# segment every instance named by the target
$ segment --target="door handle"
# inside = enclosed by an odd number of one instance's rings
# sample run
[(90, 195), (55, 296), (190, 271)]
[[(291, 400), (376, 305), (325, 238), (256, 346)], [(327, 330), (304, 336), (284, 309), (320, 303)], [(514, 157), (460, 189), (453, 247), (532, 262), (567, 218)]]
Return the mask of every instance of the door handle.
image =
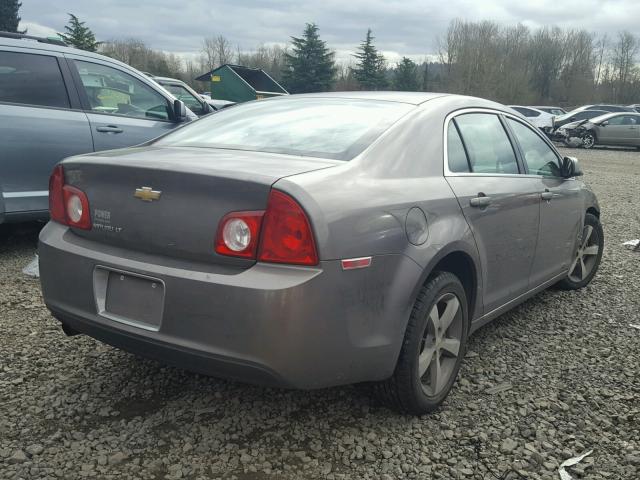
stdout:
[(552, 192), (547, 189), (548, 190), (546, 190), (540, 194), (540, 196), (542, 200), (546, 200), (548, 202), (552, 199), (554, 195), (553, 192)]
[(472, 207), (483, 208), (488, 206), (491, 202), (491, 197), (489, 197), (482, 193), (479, 193), (478, 196), (470, 199), (470, 204)]
[(119, 127), (114, 125), (110, 125), (106, 126), (100, 126), (95, 129), (99, 132), (109, 133), (113, 133), (117, 134), (118, 133), (122, 133), (123, 131), (124, 130)]

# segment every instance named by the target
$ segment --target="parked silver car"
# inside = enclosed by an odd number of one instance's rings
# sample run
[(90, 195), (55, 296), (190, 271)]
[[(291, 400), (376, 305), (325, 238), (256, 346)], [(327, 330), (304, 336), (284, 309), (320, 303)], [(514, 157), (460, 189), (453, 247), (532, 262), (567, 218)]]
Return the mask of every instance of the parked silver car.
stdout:
[(61, 41), (8, 33), (0, 32), (0, 143), (2, 150), (0, 157), (0, 222), (46, 219), (48, 215), (47, 183), (54, 165), (64, 158), (71, 155), (136, 145), (152, 139), (196, 117), (179, 101), (140, 72), (122, 63), (101, 55), (66, 47)]
[(144, 147), (72, 157), (59, 164), (50, 180), (51, 219), (39, 236), (40, 270), (44, 302), (68, 334), (84, 333), (121, 348), (196, 371), (253, 382), (307, 389), (359, 382), (375, 382), (374, 391), (401, 411), (420, 414), (435, 409), (444, 399), (455, 381), (470, 333), (550, 285), (577, 290), (590, 282), (599, 267), (604, 241), (596, 196), (576, 177), (581, 174), (576, 160), (562, 157), (540, 131), (502, 105), (476, 98), (442, 94), (385, 92), (350, 92), (289, 96), (243, 104), (199, 120)]
[(593, 118), (575, 127), (574, 130), (578, 130), (582, 143), (583, 148), (589, 149), (597, 145), (622, 146), (632, 146), (640, 148), (640, 113), (628, 113), (610, 113)]

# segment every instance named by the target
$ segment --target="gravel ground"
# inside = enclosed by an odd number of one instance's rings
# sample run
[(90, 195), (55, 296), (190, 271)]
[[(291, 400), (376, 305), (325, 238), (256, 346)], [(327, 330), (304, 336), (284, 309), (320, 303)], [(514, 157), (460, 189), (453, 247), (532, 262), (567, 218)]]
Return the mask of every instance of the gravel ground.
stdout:
[(593, 448), (593, 454), (570, 470), (574, 478), (605, 479), (640, 479), (640, 332), (628, 324), (640, 324), (640, 254), (622, 248), (621, 242), (640, 237), (640, 154), (632, 150), (563, 151), (581, 158), (586, 178), (600, 197), (607, 245), (600, 271), (591, 286), (577, 292), (546, 291), (474, 334), (456, 386), (439, 412), (420, 418), (404, 417), (374, 403), (359, 388), (347, 387), (308, 392), (266, 389), (201, 376), (141, 359), (82, 336), (66, 338), (42, 303), (38, 281), (24, 276), (20, 271), (34, 255), (38, 225), (0, 227), (0, 478), (209, 479), (392, 478), (557, 479), (559, 463)]

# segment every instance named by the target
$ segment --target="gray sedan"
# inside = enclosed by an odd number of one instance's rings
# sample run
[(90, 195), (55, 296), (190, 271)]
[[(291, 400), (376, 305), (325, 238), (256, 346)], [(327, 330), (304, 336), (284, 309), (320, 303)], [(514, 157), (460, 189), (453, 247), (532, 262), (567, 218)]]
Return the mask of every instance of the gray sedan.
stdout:
[(626, 146), (632, 146), (640, 148), (640, 113), (609, 113), (591, 119), (578, 127), (581, 132), (582, 146), (587, 149), (597, 145)]
[(362, 382), (372, 383), (374, 392), (401, 411), (419, 414), (436, 409), (451, 389), (464, 356), (467, 339), (473, 331), (551, 285), (574, 290), (588, 285), (598, 269), (604, 240), (596, 196), (577, 178), (581, 173), (576, 159), (562, 157), (540, 132), (504, 106), (481, 99), (445, 94), (375, 92), (296, 95), (248, 103), (203, 119), (141, 147), (71, 157), (57, 166), (50, 180), (51, 220), (40, 234), (40, 272), (45, 303), (69, 335), (83, 333), (126, 350), (203, 373), (257, 383), (307, 389)]

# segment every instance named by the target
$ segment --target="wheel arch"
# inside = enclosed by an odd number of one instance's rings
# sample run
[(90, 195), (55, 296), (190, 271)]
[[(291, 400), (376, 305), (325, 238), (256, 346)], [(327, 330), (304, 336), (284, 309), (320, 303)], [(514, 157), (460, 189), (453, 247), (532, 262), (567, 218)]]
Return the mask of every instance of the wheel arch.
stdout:
[(424, 269), (422, 275), (416, 285), (412, 297), (412, 301), (414, 304), (420, 290), (434, 275), (437, 271), (445, 271), (453, 274), (460, 280), (467, 296), (467, 300), (470, 322), (482, 313), (482, 306), (480, 293), (482, 284), (481, 271), (478, 265), (479, 260), (476, 253), (464, 242), (456, 242), (440, 250), (439, 254), (434, 257), (427, 265)]

